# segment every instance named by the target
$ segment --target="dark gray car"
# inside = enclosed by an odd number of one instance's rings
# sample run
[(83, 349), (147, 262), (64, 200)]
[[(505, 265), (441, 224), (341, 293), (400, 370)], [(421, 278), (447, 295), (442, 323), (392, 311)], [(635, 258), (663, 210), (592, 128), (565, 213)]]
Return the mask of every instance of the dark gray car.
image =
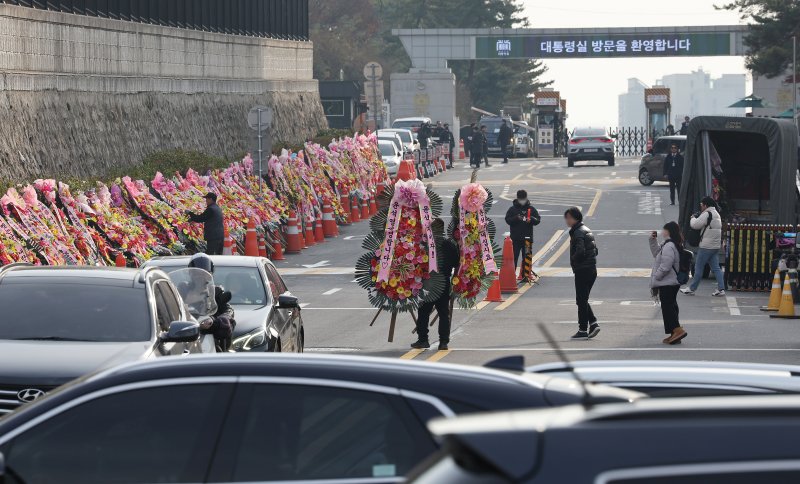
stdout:
[(664, 169), (664, 161), (669, 152), (672, 144), (678, 144), (680, 153), (683, 154), (686, 146), (686, 136), (679, 135), (673, 136), (665, 136), (657, 139), (654, 144), (652, 149), (642, 157), (640, 164), (638, 178), (640, 183), (645, 186), (650, 186), (656, 181), (668, 182), (668, 179)]
[(199, 326), (189, 315), (177, 290), (164, 272), (156, 269), (135, 270), (93, 267), (36, 267), (19, 264), (0, 268), (0, 305), (3, 309), (3, 316), (0, 320), (0, 417), (25, 403), (29, 403), (62, 384), (97, 370), (124, 363), (164, 356), (214, 351), (213, 338), (201, 336)]

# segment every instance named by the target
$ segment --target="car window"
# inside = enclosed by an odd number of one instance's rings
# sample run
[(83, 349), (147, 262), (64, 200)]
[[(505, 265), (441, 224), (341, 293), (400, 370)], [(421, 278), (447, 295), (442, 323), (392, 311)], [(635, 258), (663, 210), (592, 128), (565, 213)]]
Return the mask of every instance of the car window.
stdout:
[(203, 482), (230, 393), (229, 385), (208, 384), (204, 385), (174, 385), (126, 391), (98, 398), (61, 413), (26, 431), (2, 447), (6, 468), (6, 484), (32, 484), (70, 481), (78, 483)]
[(288, 290), (280, 276), (277, 271), (274, 267), (267, 263), (265, 265), (270, 287), (274, 300), (277, 301), (277, 297), (287, 292)]
[(412, 136), (409, 132), (405, 131), (400, 131), (396, 132), (400, 137), (404, 144), (405, 143), (411, 143), (412, 141)]
[(396, 154), (396, 150), (393, 144), (388, 142), (384, 143), (385, 142), (379, 142), (379, 148), (382, 156), (387, 157), (394, 157)]
[(154, 299), (156, 308), (156, 319), (162, 331), (167, 331), (172, 320), (166, 307), (166, 303), (163, 292), (161, 288), (161, 284), (159, 282), (153, 286)]
[(222, 443), (232, 459), (231, 475), (223, 480), (234, 482), (375, 478), (390, 478), (404, 475), (436, 449), (432, 437), (400, 396), (342, 388), (298, 385), (254, 384), (250, 394), (240, 393), (243, 424), (241, 428), (227, 427)]
[[(260, 273), (256, 266), (223, 266), (218, 264), (215, 267), (213, 276), (215, 284), (223, 286), (225, 289), (231, 292), (232, 298), (230, 304), (235, 305), (251, 305), (262, 306), (268, 304), (268, 299), (265, 286)], [(163, 266), (158, 264), (159, 261), (155, 261), (154, 265), (160, 268), (169, 274), (187, 268), (184, 266)]]
[(573, 137), (587, 137), (606, 136), (607, 132), (603, 129), (589, 128), (576, 128), (573, 133)]
[(670, 140), (662, 139), (658, 139), (655, 143), (653, 147), (653, 154), (667, 154), (670, 144)]
[(23, 283), (6, 281), (0, 288), (0, 305), (3, 309), (3, 316), (0, 320), (0, 339), (12, 340), (63, 339), (109, 342), (137, 342), (150, 340), (154, 329), (146, 291), (142, 288), (96, 284), (80, 284), (76, 279), (59, 283), (49, 283), (31, 278), (30, 282)]
[(181, 310), (179, 300), (174, 290), (168, 281), (160, 281), (158, 284), (162, 293), (170, 322), (182, 320)]

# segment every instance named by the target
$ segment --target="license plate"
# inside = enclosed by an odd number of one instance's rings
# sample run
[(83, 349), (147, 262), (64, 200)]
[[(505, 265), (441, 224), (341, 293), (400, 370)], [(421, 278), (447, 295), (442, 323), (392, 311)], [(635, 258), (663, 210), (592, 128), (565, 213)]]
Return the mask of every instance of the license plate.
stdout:
[(599, 150), (597, 149), (584, 149), (584, 152), (588, 152), (586, 153), (592, 152), (596, 152)]

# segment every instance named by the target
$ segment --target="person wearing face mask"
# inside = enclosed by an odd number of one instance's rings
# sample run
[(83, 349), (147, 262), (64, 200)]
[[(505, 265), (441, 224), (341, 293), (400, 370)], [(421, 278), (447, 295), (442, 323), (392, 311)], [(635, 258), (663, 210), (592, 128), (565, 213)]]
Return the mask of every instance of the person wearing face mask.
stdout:
[(510, 227), (510, 235), (513, 244), (514, 252), (515, 268), (519, 263), (519, 258), (520, 254), (524, 254), (526, 238), (529, 238), (533, 244), (533, 227), (537, 225), (541, 222), (541, 218), (536, 208), (531, 205), (526, 190), (518, 190), (516, 199), (508, 210), (505, 218), (506, 222)]
[(650, 236), (649, 243), (654, 259), (650, 280), (650, 286), (654, 293), (657, 293), (660, 300), (665, 333), (667, 337), (663, 340), (664, 344), (672, 345), (679, 344), (687, 336), (687, 332), (681, 327), (679, 320), (679, 310), (677, 302), (677, 295), (680, 288), (678, 277), (680, 266), (680, 255), (683, 250), (683, 237), (677, 222), (672, 221), (663, 226), (662, 233), (663, 243), (659, 245), (657, 239), (657, 232), (653, 231)]
[(671, 205), (675, 205), (675, 200), (676, 192), (680, 192), (683, 171), (684, 159), (680, 152), (677, 144), (672, 144), (670, 150), (664, 161), (664, 166), (667, 173), (669, 184)]

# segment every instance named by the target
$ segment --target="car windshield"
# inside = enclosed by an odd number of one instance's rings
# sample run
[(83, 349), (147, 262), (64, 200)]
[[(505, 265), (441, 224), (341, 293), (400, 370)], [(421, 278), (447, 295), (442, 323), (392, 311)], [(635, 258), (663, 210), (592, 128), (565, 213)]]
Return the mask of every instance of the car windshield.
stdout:
[(584, 128), (579, 128), (574, 131), (573, 137), (602, 137), (606, 136), (606, 132), (604, 129)]
[(378, 138), (379, 141), (386, 141), (390, 142), (395, 145), (395, 146), (398, 150), (402, 150), (402, 147), (399, 140), (398, 141), (396, 137), (380, 136)]
[[(266, 292), (259, 270), (255, 267), (247, 267), (225, 266), (215, 265), (214, 270), (214, 284), (223, 286), (225, 290), (230, 291), (232, 296), (230, 303), (232, 305), (243, 305), (262, 306), (268, 303)], [(182, 266), (176, 267), (161, 267), (168, 273), (170, 273), (186, 268)]]
[(421, 121), (395, 121), (392, 125), (393, 128), (407, 129), (411, 129), (413, 131), (417, 129), (421, 125)]
[(396, 134), (399, 135), (403, 143), (411, 143), (412, 141), (412, 135), (407, 131), (395, 131)]
[(381, 142), (379, 144), (379, 148), (382, 156), (387, 157), (394, 157), (396, 153), (393, 144), (386, 142), (387, 143)]
[(0, 320), (0, 339), (11, 340), (90, 341), (97, 342), (137, 342), (151, 340), (153, 325), (146, 293), (143, 289), (107, 285), (81, 284), (76, 279), (66, 283), (44, 284), (40, 282), (3, 284), (0, 288), (0, 304), (3, 309), (3, 316)]
[(494, 118), (492, 119), (482, 119), (480, 123), (481, 126), (486, 126), (489, 134), (498, 134), (502, 125), (502, 120), (498, 118)]

